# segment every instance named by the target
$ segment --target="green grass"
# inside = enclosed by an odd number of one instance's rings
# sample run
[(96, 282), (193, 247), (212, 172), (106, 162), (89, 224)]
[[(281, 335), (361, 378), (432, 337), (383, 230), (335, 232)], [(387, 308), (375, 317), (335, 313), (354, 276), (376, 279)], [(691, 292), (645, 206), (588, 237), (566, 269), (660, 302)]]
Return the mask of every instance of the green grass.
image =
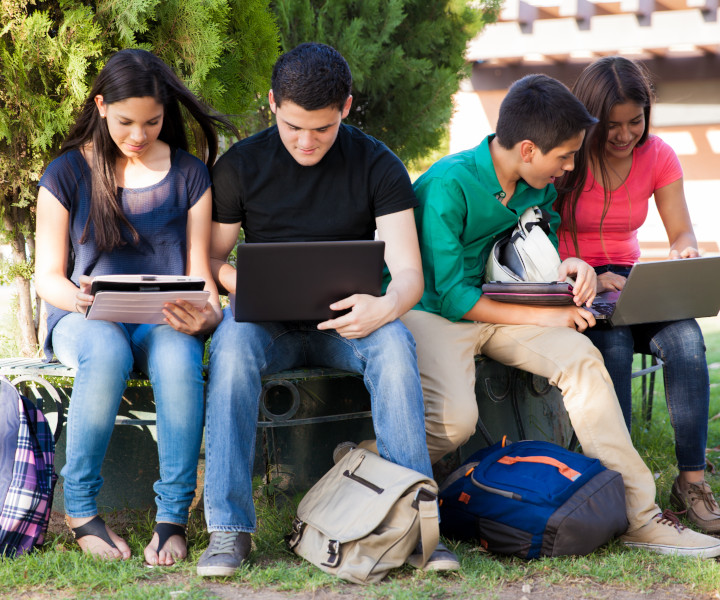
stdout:
[[(349, 585), (326, 574), (286, 550), (283, 537), (288, 532), (298, 498), (266, 497), (259, 485), (257, 504), (259, 529), (253, 539), (254, 547), (250, 563), (231, 578), (212, 581), (223, 588), (222, 598), (235, 590), (269, 590), (308, 594), (337, 592), (359, 598), (393, 598), (397, 599), (491, 597), (505, 585), (530, 583), (536, 591), (558, 586), (581, 588), (599, 585), (642, 593), (679, 586), (695, 597), (715, 595), (720, 589), (720, 565), (717, 561), (669, 557), (628, 549), (615, 540), (587, 557), (548, 558), (528, 562), (517, 559), (492, 556), (469, 544), (449, 544), (461, 559), (462, 571), (447, 575), (424, 573), (405, 567), (394, 572), (382, 583), (367, 587)], [(142, 565), (142, 549), (150, 538), (152, 527), (152, 514), (135, 513), (116, 529), (129, 541), (134, 557), (128, 562), (103, 562), (82, 555), (68, 534), (52, 534), (42, 549), (30, 555), (0, 562), (0, 597), (100, 599), (189, 599), (218, 597), (209, 582), (195, 576), (195, 565), (208, 540), (201, 512), (193, 512), (189, 528), (190, 560), (171, 568), (148, 569)], [(667, 507), (669, 490), (676, 473), (672, 435), (660, 377), (656, 382), (652, 424), (645, 428), (640, 413), (636, 415), (633, 439), (641, 454), (657, 477), (659, 503)], [(720, 413), (720, 326), (714, 321), (704, 324), (711, 381), (711, 416)], [(720, 418), (710, 421), (708, 457), (720, 467), (720, 452), (711, 450), (720, 446)], [(707, 473), (707, 480), (720, 496), (720, 474)]]

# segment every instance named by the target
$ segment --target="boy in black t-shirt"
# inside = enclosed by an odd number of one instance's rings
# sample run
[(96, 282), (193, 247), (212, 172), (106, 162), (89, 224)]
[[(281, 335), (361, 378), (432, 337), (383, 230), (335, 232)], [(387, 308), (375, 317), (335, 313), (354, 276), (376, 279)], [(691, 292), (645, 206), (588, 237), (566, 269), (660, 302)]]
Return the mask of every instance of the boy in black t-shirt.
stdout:
[[(329, 366), (361, 373), (370, 392), (378, 451), (383, 458), (433, 477), (425, 439), (424, 410), (413, 337), (398, 319), (420, 300), (424, 286), (413, 209), (417, 204), (408, 175), (402, 163), (384, 144), (341, 122), (348, 114), (352, 103), (350, 70), (342, 55), (327, 45), (312, 43), (301, 45), (280, 57), (274, 67), (269, 102), (278, 124), (234, 145), (213, 167), (213, 217), (211, 255), (214, 277), (228, 292), (235, 292), (236, 272), (225, 260), (235, 245), (242, 226), (247, 242), (347, 240), (372, 239), (375, 231), (385, 243), (385, 261), (392, 278), (383, 297), (356, 294), (330, 305), (333, 310), (351, 309), (345, 315), (323, 322), (235, 322), (229, 308), (212, 338), (207, 393), (205, 511), (211, 540), (196, 569), (200, 576), (229, 576), (246, 560), (256, 522), (252, 497), (252, 468), (262, 375), (307, 365)], [(425, 569), (458, 569), (457, 558), (441, 544), (432, 555)]]

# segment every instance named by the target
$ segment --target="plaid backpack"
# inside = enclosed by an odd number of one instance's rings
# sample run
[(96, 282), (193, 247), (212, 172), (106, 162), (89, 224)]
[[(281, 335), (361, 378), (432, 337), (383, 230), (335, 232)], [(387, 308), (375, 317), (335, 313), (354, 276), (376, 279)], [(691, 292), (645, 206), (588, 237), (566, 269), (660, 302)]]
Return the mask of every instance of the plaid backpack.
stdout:
[[(57, 478), (54, 468), (55, 444), (62, 430), (62, 418), (59, 419), (54, 435), (43, 413), (28, 399), (21, 395), (5, 377), (0, 377), (0, 556), (18, 556), (43, 543), (50, 516), (54, 489)], [(58, 408), (58, 415), (63, 416), (61, 404)]]

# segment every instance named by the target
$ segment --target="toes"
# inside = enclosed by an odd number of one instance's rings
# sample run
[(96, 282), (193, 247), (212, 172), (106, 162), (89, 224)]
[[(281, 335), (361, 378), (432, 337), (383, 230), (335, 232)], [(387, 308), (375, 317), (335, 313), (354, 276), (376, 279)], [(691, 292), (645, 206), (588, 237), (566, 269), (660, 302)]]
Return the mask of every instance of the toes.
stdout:
[(102, 559), (109, 560), (117, 559), (121, 558), (121, 553), (116, 549), (110, 547), (102, 540), (94, 536), (87, 536), (77, 543), (83, 552), (83, 553), (98, 557)]
[(169, 566), (174, 565), (177, 561), (185, 558), (187, 554), (185, 541), (182, 536), (176, 535), (169, 537), (165, 543), (163, 548), (158, 551), (157, 548), (159, 541), (158, 533), (154, 533), (150, 543), (145, 548), (144, 553), (146, 562), (151, 565), (158, 565)]
[(145, 560), (147, 564), (151, 565), (155, 565), (159, 564), (159, 558), (157, 550), (157, 546), (159, 541), (158, 533), (154, 533), (149, 544), (145, 547), (144, 552)]
[(130, 557), (130, 550), (123, 540), (108, 530), (112, 540), (116, 544), (117, 548), (113, 548), (99, 537), (89, 535), (82, 538), (77, 542), (83, 553), (89, 554), (107, 560), (121, 559), (125, 560)]
[[(104, 538), (87, 533), (78, 539), (76, 541), (83, 553), (91, 555), (104, 560), (115, 560), (120, 559), (127, 560), (131, 555), (131, 551), (127, 543), (101, 521), (110, 540), (115, 544), (116, 548), (113, 548)], [(85, 518), (75, 519), (67, 517), (66, 521), (70, 529), (79, 528), (85, 525), (95, 518), (83, 519)]]
[(185, 558), (187, 554), (186, 543), (183, 537), (178, 535), (176, 535), (169, 538), (159, 553), (159, 560), (161, 564), (172, 565)]
[(113, 549), (112, 548), (113, 552), (119, 554), (118, 558), (122, 558), (124, 560), (128, 560), (131, 556), (131, 552), (130, 548), (123, 538), (120, 537), (108, 528), (108, 532), (111, 538), (115, 544), (118, 550)]

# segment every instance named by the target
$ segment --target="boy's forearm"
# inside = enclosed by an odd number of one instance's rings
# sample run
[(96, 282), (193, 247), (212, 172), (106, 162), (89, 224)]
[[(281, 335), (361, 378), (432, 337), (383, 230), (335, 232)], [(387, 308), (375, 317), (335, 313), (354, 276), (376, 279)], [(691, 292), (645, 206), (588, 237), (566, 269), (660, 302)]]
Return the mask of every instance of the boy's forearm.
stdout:
[(542, 311), (541, 307), (527, 305), (513, 304), (494, 301), (484, 296), (483, 295), (473, 307), (463, 318), (467, 320), (489, 323), (518, 325), (523, 324), (531, 324), (542, 325)]
[(218, 287), (219, 293), (235, 293), (236, 289), (236, 270), (228, 262), (215, 258), (211, 258), (210, 263), (213, 277)]
[(394, 275), (387, 289), (386, 294), (395, 296), (395, 309), (393, 318), (399, 318), (414, 307), (421, 299), (424, 288), (424, 282), (422, 272), (412, 269), (407, 269)]
[(574, 305), (558, 306), (539, 306), (504, 303), (488, 299), (483, 296), (464, 317), (468, 320), (507, 325), (533, 325), (547, 327), (569, 327), (581, 332), (596, 324), (595, 319), (591, 313), (585, 309)]

